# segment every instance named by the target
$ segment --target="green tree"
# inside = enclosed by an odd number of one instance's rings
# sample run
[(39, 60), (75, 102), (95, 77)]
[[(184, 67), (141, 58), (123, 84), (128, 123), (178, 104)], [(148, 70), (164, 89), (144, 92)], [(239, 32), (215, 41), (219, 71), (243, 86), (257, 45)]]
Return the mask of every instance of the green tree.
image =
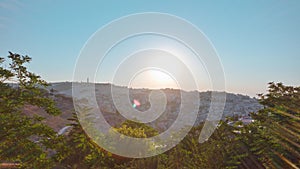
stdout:
[(158, 131), (157, 131), (151, 127), (145, 124), (136, 122), (130, 120), (126, 120), (126, 121), (122, 123), (120, 127), (114, 128), (112, 129), (122, 134), (133, 137), (138, 138), (147, 138), (152, 137), (158, 135)]
[(285, 86), (281, 83), (270, 82), (267, 94), (260, 94), (260, 102), (266, 107), (257, 113), (252, 113), (252, 118), (256, 121), (243, 129), (245, 130), (242, 136), (250, 151), (267, 168), (300, 168), (300, 127), (299, 123), (300, 119), (300, 87)]
[[(78, 121), (78, 117), (74, 114), (70, 121), (73, 127), (68, 137), (67, 138), (66, 145), (68, 148), (63, 151), (59, 151), (64, 153), (65, 158), (61, 161), (61, 165), (70, 168), (79, 168), (81, 169), (98, 168), (144, 168), (147, 166), (151, 168), (156, 168), (157, 164), (157, 158), (151, 158), (135, 159), (123, 157), (108, 152), (102, 148), (97, 145), (85, 132), (82, 128)], [(112, 129), (122, 134), (133, 137), (142, 138), (150, 137), (154, 136), (159, 133), (151, 127), (141, 123), (137, 123), (129, 120), (127, 120), (118, 127), (112, 128)]]
[(0, 108), (0, 162), (10, 162), (15, 163), (22, 168), (50, 168), (55, 165), (55, 149), (60, 146), (62, 146), (62, 138), (57, 136), (55, 132), (49, 127), (42, 123), (43, 118), (38, 116), (28, 117), (22, 112), (25, 105), (37, 106), (43, 109), (48, 113), (52, 115), (57, 115), (61, 112), (55, 107), (55, 103), (47, 97), (47, 92), (42, 88), (47, 86), (47, 83), (37, 75), (27, 70), (25, 64), (30, 62), (31, 58), (28, 56), (21, 56), (21, 55), (9, 52), (8, 58), (10, 59), (9, 66), (6, 68), (4, 64), (5, 60), (4, 58), (0, 58)]
[(198, 126), (193, 127), (186, 137), (177, 145), (172, 149), (165, 153), (167, 157), (165, 166), (170, 169), (177, 168), (207, 168), (211, 169), (220, 168), (237, 168), (240, 164), (241, 160), (246, 157), (246, 154), (240, 150), (241, 146), (241, 142), (239, 140), (232, 131), (234, 130), (232, 126), (227, 125), (226, 121), (221, 121), (217, 128), (214, 132), (212, 136), (205, 142), (200, 144), (198, 141), (199, 139), (199, 135), (203, 126), (203, 123)]
[(59, 151), (59, 152), (63, 158), (61, 162), (60, 166), (67, 168), (90, 169), (99, 169), (97, 168), (105, 169), (114, 168), (116, 162), (111, 153), (106, 151), (102, 148), (97, 145), (85, 132), (79, 122), (77, 115), (76, 116), (75, 112), (70, 120), (70, 124), (73, 128), (66, 139), (66, 143), (64, 149)]

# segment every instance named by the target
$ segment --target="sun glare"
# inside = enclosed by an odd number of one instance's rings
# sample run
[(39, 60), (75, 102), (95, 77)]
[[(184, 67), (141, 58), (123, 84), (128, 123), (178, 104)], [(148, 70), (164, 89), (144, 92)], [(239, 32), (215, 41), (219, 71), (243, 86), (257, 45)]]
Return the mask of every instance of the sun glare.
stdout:
[(176, 83), (175, 82), (168, 74), (163, 72), (164, 71), (156, 70), (149, 70), (148, 72), (147, 70), (149, 80), (151, 81), (151, 86), (153, 86), (155, 88), (172, 88), (176, 87)]
[(151, 69), (149, 70), (150, 69), (142, 71), (135, 76), (131, 81), (129, 85), (130, 86), (134, 88), (142, 88), (157, 89), (172, 88), (177, 89), (179, 88), (177, 83), (176, 82), (169, 74), (164, 72), (164, 71), (157, 69)]
[(172, 79), (166, 74), (160, 71), (156, 70), (152, 70), (148, 71), (149, 74), (151, 79), (157, 82), (162, 83), (166, 83), (170, 81), (172, 81)]

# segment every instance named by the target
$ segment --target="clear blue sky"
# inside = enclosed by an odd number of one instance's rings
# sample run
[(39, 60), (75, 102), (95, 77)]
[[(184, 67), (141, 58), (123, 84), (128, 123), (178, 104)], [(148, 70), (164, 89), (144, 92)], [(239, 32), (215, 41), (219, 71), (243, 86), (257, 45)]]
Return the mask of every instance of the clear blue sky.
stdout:
[(158, 12), (169, 13), (183, 18), (191, 22), (204, 32), (211, 41), (217, 50), (225, 72), (227, 91), (237, 93), (243, 93), (253, 96), (258, 93), (265, 92), (267, 82), (271, 81), (282, 82), (288, 85), (300, 85), (300, 1), (296, 0), (284, 1), (279, 0), (265, 1), (250, 0), (246, 1), (213, 1), (205, 2), (196, 0), (192, 1), (166, 0), (154, 0), (148, 1), (134, 0), (86, 1), (71, 1), (47, 0), (43, 1), (33, 0), (22, 1), (14, 0), (0, 0), (0, 56), (7, 56), (7, 51), (30, 55), (34, 59), (29, 67), (31, 71), (36, 72), (48, 81), (72, 81), (73, 72), (76, 59), (81, 49), (90, 36), (102, 26), (117, 18), (130, 14), (144, 12)]

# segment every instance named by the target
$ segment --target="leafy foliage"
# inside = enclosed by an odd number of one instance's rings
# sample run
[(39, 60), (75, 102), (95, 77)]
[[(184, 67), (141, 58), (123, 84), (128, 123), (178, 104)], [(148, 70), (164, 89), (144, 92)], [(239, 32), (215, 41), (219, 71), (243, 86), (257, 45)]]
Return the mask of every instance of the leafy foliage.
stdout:
[(138, 138), (145, 138), (152, 137), (158, 135), (158, 131), (157, 131), (151, 127), (147, 126), (146, 124), (140, 123), (135, 122), (130, 120), (125, 120), (127, 121), (123, 122), (119, 128), (114, 128), (114, 130), (122, 134), (133, 137)]
[(57, 115), (61, 112), (55, 107), (55, 103), (47, 97), (46, 92), (39, 87), (43, 86), (47, 86), (47, 83), (38, 76), (28, 71), (24, 64), (29, 63), (32, 59), (27, 56), (23, 56), (9, 52), (8, 58), (10, 59), (9, 67), (5, 68), (3, 65), (5, 60), (4, 58), (0, 58), (0, 107), (0, 161), (13, 162), (17, 163), (19, 167), (26, 168), (51, 168), (55, 161), (50, 158), (55, 158), (53, 153), (61, 141), (62, 138), (56, 136), (56, 133), (49, 127), (42, 123), (43, 118), (36, 116), (31, 117), (23, 115), (22, 110), (25, 105), (37, 106), (44, 109), (48, 114)]
[(67, 140), (65, 145), (64, 150), (58, 152), (63, 158), (60, 163), (60, 166), (67, 168), (77, 168), (84, 169), (95, 168), (93, 169), (100, 168), (110, 168), (114, 167), (115, 159), (111, 158), (112, 154), (106, 151), (93, 142), (84, 131), (79, 123), (77, 116), (74, 113), (73, 116), (70, 120), (72, 128), (70, 133), (66, 139)]
[(285, 86), (281, 83), (270, 82), (269, 85), (269, 89), (267, 94), (260, 94), (260, 102), (266, 107), (257, 114), (251, 114), (255, 122), (244, 128), (246, 132), (242, 135), (243, 139), (248, 145), (250, 150), (260, 161), (266, 168), (296, 168), (300, 167), (300, 127), (299, 123), (300, 119), (300, 88), (298, 87)]

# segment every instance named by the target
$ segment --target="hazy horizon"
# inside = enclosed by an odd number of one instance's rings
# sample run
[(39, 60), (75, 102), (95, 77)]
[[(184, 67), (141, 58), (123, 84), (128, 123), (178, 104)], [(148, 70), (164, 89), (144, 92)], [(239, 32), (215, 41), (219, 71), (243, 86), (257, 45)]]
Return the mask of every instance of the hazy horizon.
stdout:
[[(109, 82), (87, 82), (91, 84), (100, 85), (113, 85), (118, 87), (122, 87), (131, 89), (144, 90), (181, 90), (187, 92), (192, 92), (196, 91), (200, 93), (205, 92), (225, 92), (229, 94), (237, 94), (248, 96), (254, 98), (252, 97), (258, 98), (258, 96), (256, 95), (250, 95), (245, 93), (241, 93), (226, 91), (221, 91), (205, 89), (201, 90), (187, 90), (176, 88), (168, 88), (170, 87), (162, 88), (156, 88), (138, 87), (131, 87), (124, 85), (113, 84)], [(49, 82), (50, 84), (61, 83), (88, 83), (86, 82), (88, 81), (56, 81), (54, 82)]]

